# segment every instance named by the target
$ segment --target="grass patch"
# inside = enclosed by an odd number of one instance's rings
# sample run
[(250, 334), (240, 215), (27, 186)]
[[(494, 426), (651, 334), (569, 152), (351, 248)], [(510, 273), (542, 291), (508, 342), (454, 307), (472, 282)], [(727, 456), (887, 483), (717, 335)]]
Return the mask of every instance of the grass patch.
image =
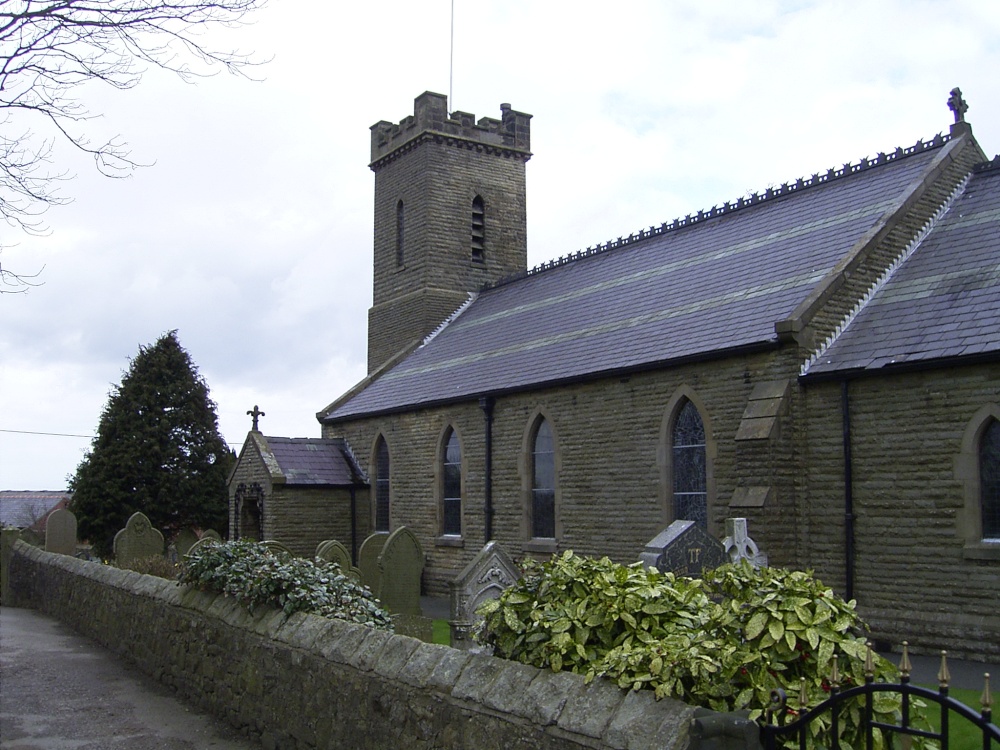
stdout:
[[(982, 750), (982, 730), (963, 717), (951, 711), (949, 718), (949, 750)], [(978, 690), (955, 688), (950, 688), (948, 696), (964, 704), (978, 713), (981, 709), (980, 699), (982, 691)], [(940, 706), (934, 701), (925, 701), (928, 703), (925, 714), (935, 732), (940, 731), (941, 721)], [(1000, 750), (1000, 742), (993, 741), (990, 747), (996, 750)], [(937, 690), (938, 685), (923, 685), (922, 687)]]
[(432, 626), (433, 638), (433, 643), (450, 646), (451, 644), (451, 638), (450, 627), (447, 620), (435, 619)]

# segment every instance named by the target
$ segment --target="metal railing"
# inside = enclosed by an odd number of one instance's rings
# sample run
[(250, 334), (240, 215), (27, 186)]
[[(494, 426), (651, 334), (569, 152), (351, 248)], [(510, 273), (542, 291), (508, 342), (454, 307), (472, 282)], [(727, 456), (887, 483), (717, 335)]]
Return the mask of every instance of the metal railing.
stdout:
[[(900, 666), (900, 683), (875, 682), (874, 659), (870, 643), (865, 663), (865, 683), (842, 690), (836, 657), (829, 679), (830, 697), (809, 708), (805, 680), (801, 684), (796, 707), (792, 707), (784, 690), (773, 690), (771, 704), (766, 713), (767, 721), (761, 728), (761, 740), (766, 750), (784, 747), (788, 739), (795, 739), (801, 750), (813, 745), (809, 741), (814, 721), (829, 714), (829, 741), (817, 740), (816, 745), (835, 748), (839, 746), (842, 713), (860, 704), (863, 719), (861, 723), (865, 750), (874, 750), (877, 730), (883, 734), (886, 748), (896, 747), (895, 739), (900, 737), (902, 748), (909, 747), (914, 736), (938, 742), (941, 750), (949, 750), (949, 727), (952, 714), (962, 717), (982, 732), (982, 750), (990, 750), (991, 741), (1000, 743), (1000, 729), (992, 721), (992, 699), (989, 673), (984, 673), (984, 686), (980, 701), (983, 708), (978, 712), (949, 696), (950, 673), (948, 669), (946, 652), (942, 651), (937, 690), (910, 684), (911, 664), (907, 645), (904, 641)], [(910, 702), (914, 699), (922, 699), (940, 707), (940, 731), (921, 729), (913, 724), (920, 714)], [(875, 720), (874, 702), (877, 693), (888, 693), (900, 696), (900, 705), (895, 724)], [(793, 722), (786, 723), (789, 714), (798, 716)]]

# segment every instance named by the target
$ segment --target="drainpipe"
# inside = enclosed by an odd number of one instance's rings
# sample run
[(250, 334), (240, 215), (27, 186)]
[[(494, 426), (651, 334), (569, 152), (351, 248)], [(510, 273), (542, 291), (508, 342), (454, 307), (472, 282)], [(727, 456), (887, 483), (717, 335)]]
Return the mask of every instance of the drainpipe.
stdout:
[(356, 485), (352, 484), (350, 487), (350, 512), (351, 534), (351, 559), (353, 565), (357, 565), (357, 528), (356, 505)]
[(485, 476), (484, 499), (484, 509), (485, 543), (489, 543), (492, 539), (493, 506), (492, 501), (492, 433), (495, 399), (491, 396), (480, 397), (479, 404), (484, 413), (485, 419)]
[(845, 379), (841, 383), (841, 403), (843, 434), (844, 474), (845, 553), (845, 598), (848, 602), (854, 598), (854, 579), (855, 575), (854, 564), (854, 522), (856, 517), (854, 513), (852, 457), (849, 394), (849, 381)]

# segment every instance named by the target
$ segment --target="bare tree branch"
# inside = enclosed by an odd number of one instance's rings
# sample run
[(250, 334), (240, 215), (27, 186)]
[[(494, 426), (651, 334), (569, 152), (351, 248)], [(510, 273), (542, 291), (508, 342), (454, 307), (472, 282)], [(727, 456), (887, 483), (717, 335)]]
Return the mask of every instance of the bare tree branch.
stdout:
[[(52, 168), (53, 145), (61, 139), (93, 158), (100, 173), (113, 177), (127, 177), (139, 164), (131, 159), (125, 142), (119, 137), (93, 145), (83, 132), (86, 121), (96, 117), (77, 96), (79, 86), (96, 81), (120, 90), (135, 87), (150, 65), (178, 74), (185, 82), (223, 70), (242, 75), (259, 62), (243, 52), (212, 49), (203, 40), (203, 33), (213, 26), (234, 27), (242, 25), (249, 13), (263, 6), (266, 0), (0, 0), (0, 216), (10, 225), (36, 235), (47, 230), (40, 216), (51, 206), (68, 202), (57, 190), (69, 174)], [(9, 270), (0, 270), (0, 294), (8, 279)]]

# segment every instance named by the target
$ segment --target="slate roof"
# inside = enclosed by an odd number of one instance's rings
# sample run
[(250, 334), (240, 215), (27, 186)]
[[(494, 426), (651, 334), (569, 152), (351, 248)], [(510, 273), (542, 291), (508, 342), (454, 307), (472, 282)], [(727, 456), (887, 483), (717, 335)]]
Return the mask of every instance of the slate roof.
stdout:
[(9, 491), (0, 491), (0, 526), (21, 528), (32, 525), (43, 519), (50, 511), (60, 506), (65, 506), (72, 497), (71, 493), (60, 491)]
[(363, 474), (356, 464), (346, 442), (342, 439), (298, 438), (272, 437), (268, 436), (263, 438), (266, 442), (281, 474), (285, 480), (284, 485), (348, 486), (363, 483)]
[(803, 370), (809, 377), (834, 373), (886, 371), (903, 366), (949, 360), (956, 357), (1000, 355), (1000, 157), (973, 171), (962, 193), (933, 225), (928, 234), (871, 297), (828, 348)]
[(580, 254), (569, 262), (557, 262), (515, 281), (482, 292), (455, 319), (403, 361), (353, 395), (336, 402), (320, 421), (332, 421), (536, 387), (693, 359), (701, 359), (743, 349), (777, 345), (775, 322), (785, 319), (861, 238), (906, 192), (913, 179), (925, 170), (948, 137), (929, 142), (800, 181), (749, 199)]

